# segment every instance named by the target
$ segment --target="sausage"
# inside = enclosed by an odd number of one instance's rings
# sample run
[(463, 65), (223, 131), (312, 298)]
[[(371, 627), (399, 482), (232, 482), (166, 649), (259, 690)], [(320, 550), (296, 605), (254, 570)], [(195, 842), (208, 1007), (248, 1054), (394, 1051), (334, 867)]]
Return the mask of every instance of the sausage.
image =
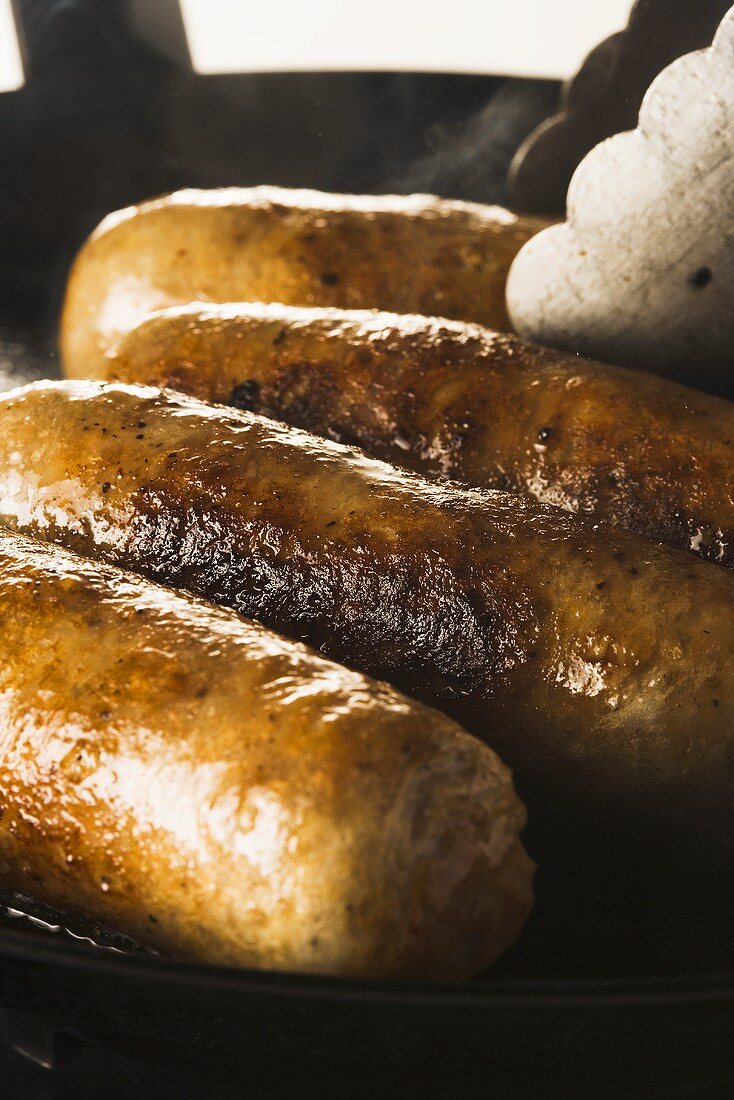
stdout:
[(229, 612), (8, 531), (0, 531), (0, 648), (4, 681), (0, 719), (0, 884), (104, 921), (165, 952), (224, 964), (371, 976), (467, 978), (484, 967), (517, 938), (532, 901), (532, 866), (518, 838), (525, 816), (506, 769), (492, 752), (443, 716)]
[(357, 444), (373, 455), (431, 477), (452, 479), (475, 487), (496, 488), (531, 495), (542, 502), (589, 514), (720, 563), (734, 566), (734, 405), (651, 375), (579, 359), (475, 326), (429, 318), (269, 306), (258, 303), (215, 307), (188, 306), (161, 312), (143, 321), (104, 359), (104, 378), (169, 386), (200, 398), (277, 417), (317, 434)]
[(511, 767), (534, 815), (553, 803), (675, 862), (734, 862), (734, 576), (728, 571), (625, 532), (512, 494), (444, 486), (270, 420), (145, 387), (67, 381), (39, 383), (2, 395), (0, 405), (0, 519), (17, 527), (225, 604), (446, 711), (495, 748)]
[(62, 318), (61, 345), (66, 368), (76, 373), (95, 370), (107, 348), (145, 313), (153, 309), (200, 300), (216, 302), (260, 299), (304, 306), (375, 307), (402, 312), (435, 313), (478, 321), (501, 329), (510, 327), (505, 304), (505, 283), (511, 263), (522, 246), (547, 223), (537, 219), (518, 217), (500, 208), (438, 199), (431, 196), (348, 196), (258, 186), (250, 189), (186, 190), (112, 214), (102, 222), (81, 251), (70, 276)]

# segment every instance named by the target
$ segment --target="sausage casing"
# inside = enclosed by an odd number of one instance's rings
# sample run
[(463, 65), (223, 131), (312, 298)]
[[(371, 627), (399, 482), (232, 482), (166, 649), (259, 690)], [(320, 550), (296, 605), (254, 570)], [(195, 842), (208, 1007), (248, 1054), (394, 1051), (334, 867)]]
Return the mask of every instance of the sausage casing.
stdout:
[(475, 326), (429, 318), (245, 304), (216, 307), (189, 306), (161, 312), (140, 323), (104, 361), (104, 378), (168, 386), (200, 398), (273, 416), (323, 436), (357, 444), (375, 456), (420, 472), (476, 486), (529, 494), (543, 502), (589, 514), (720, 563), (734, 565), (734, 405), (651, 375), (582, 360)]
[(734, 577), (731, 572), (625, 532), (510, 494), (437, 485), (346, 448), (260, 417), (210, 406), (167, 391), (91, 382), (36, 383), (0, 398), (0, 516), (17, 526), (201, 594), (311, 643), (333, 658), (397, 684), (411, 694), (438, 705), (492, 744), (515, 770), (521, 793), (535, 791), (660, 851), (672, 862), (692, 858), (730, 864), (734, 857)]
[(372, 976), (469, 977), (516, 939), (531, 903), (532, 867), (517, 838), (525, 815), (502, 763), (445, 717), (239, 617), (51, 546), (0, 530), (0, 645), (3, 691), (0, 712), (0, 884), (115, 925), (153, 947), (218, 963)]
[(203, 191), (187, 190), (112, 214), (104, 220), (83, 248), (71, 272), (62, 319), (61, 345), (65, 365), (75, 374), (93, 370), (111, 344), (149, 310), (197, 300), (219, 302), (246, 300), (281, 301), (293, 305), (383, 309), (444, 315), (479, 321), (502, 330), (510, 327), (504, 299), (507, 274), (517, 251), (547, 223), (535, 219), (518, 217), (500, 208), (438, 199), (431, 196), (347, 196), (265, 187)]

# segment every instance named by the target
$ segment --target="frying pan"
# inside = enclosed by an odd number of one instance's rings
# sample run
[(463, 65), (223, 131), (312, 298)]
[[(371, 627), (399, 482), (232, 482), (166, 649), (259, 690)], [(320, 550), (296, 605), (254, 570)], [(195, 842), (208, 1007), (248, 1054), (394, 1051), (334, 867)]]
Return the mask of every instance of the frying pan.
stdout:
[[(527, 847), (538, 861), (537, 906), (519, 944), (487, 975), (460, 986), (384, 984), (214, 968), (159, 958), (109, 931), (16, 897), (0, 898), (0, 1007), (6, 1014), (7, 1042), (42, 1065), (59, 1067), (61, 1050), (78, 1050), (68, 1036), (178, 1072), (189, 1069), (207, 1091), (240, 1085), (254, 1069), (271, 1066), (483, 1069), (483, 1084), (504, 1096), (541, 1085), (544, 1093), (719, 1094), (734, 1084), (734, 878), (674, 876), (582, 834), (570, 825), (548, 854), (544, 837), (527, 832)], [(16, 14), (23, 36), (27, 83), (23, 90), (0, 96), (0, 387), (58, 374), (54, 335), (63, 281), (70, 259), (88, 231), (110, 210), (175, 187), (270, 183), (349, 191), (423, 190), (486, 202), (506, 202), (509, 163), (528, 135), (558, 109), (560, 88), (554, 82), (395, 74), (320, 74), (199, 77), (187, 66), (179, 11), (173, 0), (159, 0), (165, 36), (153, 46), (130, 6), (111, 0), (16, 0)]]

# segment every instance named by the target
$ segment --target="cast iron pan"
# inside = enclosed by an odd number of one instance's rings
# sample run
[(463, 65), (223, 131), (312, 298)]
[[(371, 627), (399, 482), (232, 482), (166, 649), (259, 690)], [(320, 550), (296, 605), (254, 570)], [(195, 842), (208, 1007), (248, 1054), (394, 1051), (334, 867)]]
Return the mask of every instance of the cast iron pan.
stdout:
[[(389, 985), (213, 968), (159, 958), (109, 931), (15, 897), (0, 898), (0, 1008), (5, 1010), (9, 1041), (41, 1064), (52, 1064), (75, 1036), (213, 1081), (240, 1085), (257, 1066), (484, 1067), (484, 1082), (506, 1096), (533, 1084), (568, 1095), (635, 1090), (635, 1095), (719, 1095), (734, 1083), (734, 878), (675, 876), (660, 868), (636, 864), (624, 850), (611, 850), (569, 823), (563, 836), (526, 835), (528, 848), (539, 863), (536, 909), (517, 947), (488, 974), (462, 986)], [(54, 335), (63, 279), (74, 251), (103, 214), (114, 208), (178, 186), (272, 183), (351, 191), (424, 190), (487, 202), (504, 202), (509, 162), (527, 135), (558, 109), (559, 86), (551, 82), (385, 74), (197, 77), (179, 60), (182, 38), (175, 2), (159, 4), (172, 15), (166, 56), (141, 40), (121, 2), (15, 0), (25, 39), (27, 87), (0, 100), (0, 387), (58, 374)]]

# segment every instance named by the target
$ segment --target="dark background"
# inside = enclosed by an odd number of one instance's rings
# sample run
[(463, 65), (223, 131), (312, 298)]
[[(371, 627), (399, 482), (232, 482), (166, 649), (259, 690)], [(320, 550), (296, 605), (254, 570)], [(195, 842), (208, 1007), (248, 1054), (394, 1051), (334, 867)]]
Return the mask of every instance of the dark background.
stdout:
[(111, 210), (178, 187), (271, 184), (369, 192), (428, 190), (445, 196), (503, 203), (510, 160), (525, 136), (557, 107), (560, 88), (556, 82), (413, 74), (288, 74), (197, 76), (190, 68), (176, 0), (155, 0), (156, 8), (167, 11), (167, 31), (154, 43), (120, 0), (13, 0), (25, 55), (27, 84), (21, 91), (0, 95), (0, 320), (51, 331), (55, 322), (63, 277), (72, 255), (95, 224)]

